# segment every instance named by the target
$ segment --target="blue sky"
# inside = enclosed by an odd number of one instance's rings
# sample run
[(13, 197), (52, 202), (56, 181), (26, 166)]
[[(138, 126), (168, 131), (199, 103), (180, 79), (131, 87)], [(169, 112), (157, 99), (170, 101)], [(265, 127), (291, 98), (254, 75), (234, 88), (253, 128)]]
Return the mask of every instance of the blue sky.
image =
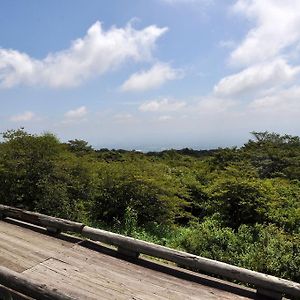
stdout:
[(300, 136), (300, 0), (230, 0), (226, 1), (206, 0), (117, 0), (106, 1), (90, 0), (39, 1), (29, 0), (1, 0), (0, 5), (0, 131), (23, 126), (28, 132), (38, 133), (49, 131), (54, 133), (63, 141), (76, 138), (84, 139), (96, 147), (120, 148), (150, 150), (190, 147), (203, 149), (221, 146), (241, 145), (248, 140), (250, 131), (273, 131)]

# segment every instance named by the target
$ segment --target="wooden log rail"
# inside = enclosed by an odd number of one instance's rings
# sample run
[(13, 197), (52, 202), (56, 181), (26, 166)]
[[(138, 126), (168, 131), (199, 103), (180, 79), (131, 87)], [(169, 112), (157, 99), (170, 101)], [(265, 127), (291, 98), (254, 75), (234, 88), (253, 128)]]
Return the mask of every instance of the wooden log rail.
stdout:
[[(162, 246), (117, 234), (99, 229), (88, 227), (83, 224), (56, 218), (11, 207), (0, 205), (0, 216), (14, 218), (31, 223), (37, 224), (57, 232), (66, 231), (80, 233), (85, 237), (92, 240), (102, 242), (111, 245), (116, 246), (121, 253), (137, 258), (140, 253), (159, 258), (175, 263), (183, 267), (190, 268), (200, 271), (203, 271), (210, 274), (222, 276), (226, 278), (254, 285), (257, 289), (258, 293), (274, 299), (280, 299), (283, 295), (295, 297), (300, 299), (300, 284), (298, 283), (254, 271), (194, 255)], [(2, 284), (0, 276), (0, 284)]]
[(81, 223), (71, 221), (57, 218), (38, 213), (28, 211), (4, 205), (0, 205), (0, 218), (9, 217), (47, 228), (47, 230), (55, 232), (65, 232), (69, 231), (71, 232), (80, 233), (85, 225)]

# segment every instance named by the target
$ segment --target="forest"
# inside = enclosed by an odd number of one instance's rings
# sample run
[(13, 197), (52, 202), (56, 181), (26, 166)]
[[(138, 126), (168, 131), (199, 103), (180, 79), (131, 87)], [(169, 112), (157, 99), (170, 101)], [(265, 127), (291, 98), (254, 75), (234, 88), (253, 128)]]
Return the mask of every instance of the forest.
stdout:
[(94, 149), (86, 141), (76, 139), (63, 143), (52, 133), (32, 134), (20, 129), (3, 132), (0, 147), (0, 203), (67, 219), (84, 222), (89, 225), (113, 231), (206, 257), (265, 273), (300, 282), (300, 137), (267, 132), (252, 132), (252, 138), (241, 147), (223, 148), (204, 150), (185, 149), (143, 153), (138, 151), (127, 151), (119, 149)]

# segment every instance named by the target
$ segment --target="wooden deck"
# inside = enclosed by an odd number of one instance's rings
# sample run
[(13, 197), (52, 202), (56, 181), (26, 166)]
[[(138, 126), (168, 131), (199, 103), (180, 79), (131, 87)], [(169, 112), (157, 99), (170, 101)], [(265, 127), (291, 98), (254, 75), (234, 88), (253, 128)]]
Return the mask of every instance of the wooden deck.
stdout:
[(44, 285), (49, 288), (57, 290), (75, 299), (209, 299), (255, 299), (255, 291), (213, 278), (178, 268), (172, 265), (167, 265), (157, 261), (151, 261), (144, 258), (134, 259), (126, 259), (112, 249), (101, 245), (65, 235), (52, 236), (47, 234), (46, 230), (32, 225), (10, 220), (0, 221), (0, 265), (16, 272), (21, 273), (30, 279)]

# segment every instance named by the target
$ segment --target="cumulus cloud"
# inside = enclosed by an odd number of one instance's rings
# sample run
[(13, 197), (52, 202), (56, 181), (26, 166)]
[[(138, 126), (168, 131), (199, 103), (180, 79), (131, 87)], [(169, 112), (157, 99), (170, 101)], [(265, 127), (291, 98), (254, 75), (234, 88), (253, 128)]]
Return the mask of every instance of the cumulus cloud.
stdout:
[(267, 94), (268, 90), (278, 91), (298, 82), (299, 78), (300, 68), (295, 62), (299, 59), (300, 52), (294, 51), (300, 43), (300, 2), (297, 0), (289, 0), (285, 1), (275, 0), (236, 0), (235, 4), (230, 8), (233, 12), (247, 19), (252, 25), (244, 38), (241, 42), (236, 44), (229, 57), (230, 66), (234, 67), (239, 69), (233, 74), (222, 78), (214, 87), (214, 95), (218, 97), (236, 97), (241, 95), (245, 96), (258, 97), (259, 94)]
[(170, 100), (166, 98), (165, 99), (159, 100), (155, 100), (147, 102), (144, 103), (140, 105), (139, 110), (143, 112), (172, 112), (177, 111), (185, 107), (187, 102)]
[(31, 121), (35, 118), (35, 114), (33, 112), (29, 111), (25, 111), (24, 113), (12, 116), (10, 119), (10, 121), (15, 122), (26, 122)]
[(64, 114), (65, 118), (69, 120), (74, 120), (83, 119), (87, 114), (87, 110), (85, 106), (82, 106), (78, 108), (73, 110), (70, 110)]
[(156, 40), (167, 31), (167, 27), (161, 28), (153, 25), (140, 30), (134, 29), (130, 24), (123, 28), (119, 28), (113, 27), (105, 32), (100, 22), (96, 22), (88, 30), (86, 35), (82, 38), (75, 40), (68, 49), (54, 53), (48, 54), (44, 59), (40, 60), (35, 59), (24, 53), (10, 49), (0, 49), (0, 87), (5, 88), (10, 88), (19, 84), (30, 85), (40, 85), (53, 87), (57, 88), (75, 86), (80, 84), (88, 78), (102, 74), (118, 67), (127, 60), (131, 59), (135, 61), (143, 61), (151, 59), (153, 50), (155, 48)]
[(245, 69), (240, 72), (233, 75), (228, 76), (224, 78), (214, 87), (214, 91), (216, 95), (223, 96), (231, 96), (253, 91), (258, 91), (259, 89), (266, 88), (276, 85), (277, 86), (292, 81), (295, 77), (300, 71), (300, 67), (293, 67), (288, 64), (285, 60), (281, 59), (276, 59), (273, 61), (254, 65)]
[(129, 79), (124, 82), (121, 88), (122, 91), (143, 91), (159, 87), (168, 81), (178, 79), (183, 77), (183, 71), (178, 69), (173, 69), (169, 64), (163, 63), (157, 63), (148, 70), (135, 73), (130, 76)]
[(300, 1), (296, 0), (287, 0), (283, 1), (277, 0), (238, 0), (233, 7), (233, 11), (252, 21), (255, 25), (247, 34), (245, 38), (241, 43), (231, 54), (230, 60), (232, 64), (237, 65), (251, 65), (251, 64), (265, 61), (275, 57), (280, 54), (281, 51), (285, 50), (289, 47), (298, 43), (300, 39)]
[[(253, 130), (289, 131), (299, 130), (300, 94), (299, 76), (300, 70), (298, 63), (300, 56), (297, 48), (300, 43), (300, 2), (296, 0), (281, 1), (277, 0), (236, 0), (232, 8), (233, 12), (238, 14), (249, 21), (250, 28), (243, 39), (235, 45), (229, 57), (230, 67), (234, 67), (236, 72), (222, 79), (214, 86), (213, 100), (205, 99), (199, 104), (204, 112), (228, 110), (221, 114), (224, 118), (224, 126), (228, 125), (232, 128), (243, 128), (248, 131)], [(243, 102), (238, 98), (243, 95)]]

